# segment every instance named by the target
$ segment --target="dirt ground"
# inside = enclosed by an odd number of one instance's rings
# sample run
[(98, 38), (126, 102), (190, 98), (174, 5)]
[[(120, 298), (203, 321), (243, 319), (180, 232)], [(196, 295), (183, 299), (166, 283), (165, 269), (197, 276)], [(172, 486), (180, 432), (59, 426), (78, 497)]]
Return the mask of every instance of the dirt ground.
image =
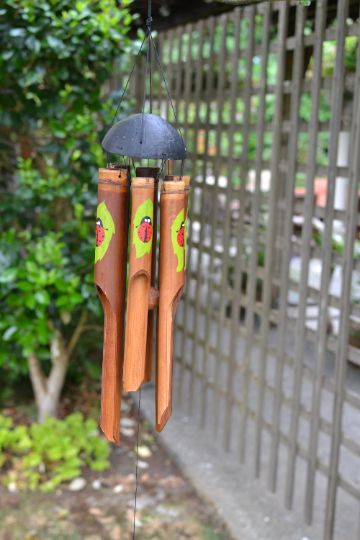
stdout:
[[(122, 404), (122, 414), (123, 424), (120, 447), (112, 446), (110, 459), (112, 468), (100, 474), (89, 470), (83, 470), (82, 477), (86, 482), (86, 488), (72, 493), (66, 483), (52, 494), (25, 491), (12, 493), (1, 485), (0, 490), (0, 540), (131, 540), (133, 536), (135, 479), (136, 414), (130, 400), (125, 398)], [(146, 423), (142, 421), (139, 440), (140, 450), (138, 475), (139, 483), (137, 497), (136, 540), (186, 540), (229, 540), (223, 526), (215, 521), (213, 509), (201, 500), (158, 442)], [(98, 400), (92, 395), (88, 412), (94, 415), (98, 413)], [(12, 415), (19, 418), (19, 412), (14, 410)]]

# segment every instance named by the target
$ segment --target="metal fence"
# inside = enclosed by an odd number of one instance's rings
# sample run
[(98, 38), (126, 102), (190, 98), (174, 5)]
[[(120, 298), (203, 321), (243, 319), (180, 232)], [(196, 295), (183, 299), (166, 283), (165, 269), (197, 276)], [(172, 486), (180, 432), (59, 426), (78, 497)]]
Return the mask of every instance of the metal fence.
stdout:
[[(332, 16), (326, 0), (313, 1), (311, 9), (294, 2), (257, 5), (160, 33), (156, 41), (190, 155), (188, 167), (192, 182), (188, 246), (187, 285), (177, 319), (177, 332), (175, 377), (179, 404), (186, 406), (226, 449), (237, 451), (241, 461), (254, 468), (256, 478), (265, 474), (269, 491), (283, 489), (286, 508), (292, 508), (299, 484), (306, 523), (312, 523), (314, 509), (319, 499), (324, 524), (323, 539), (337, 538), (337, 520), (348, 516), (349, 538), (360, 538), (359, 512), (360, 490), (360, 369), (360, 352), (357, 341), (360, 318), (358, 287), (360, 264), (357, 253), (360, 159), (360, 85), (359, 22), (348, 18), (349, 0), (339, 0)], [(161, 79), (154, 77), (154, 111), (174, 122)], [(139, 68), (133, 91), (141, 92), (143, 70)], [(318, 187), (323, 186), (323, 202), (319, 198)]]

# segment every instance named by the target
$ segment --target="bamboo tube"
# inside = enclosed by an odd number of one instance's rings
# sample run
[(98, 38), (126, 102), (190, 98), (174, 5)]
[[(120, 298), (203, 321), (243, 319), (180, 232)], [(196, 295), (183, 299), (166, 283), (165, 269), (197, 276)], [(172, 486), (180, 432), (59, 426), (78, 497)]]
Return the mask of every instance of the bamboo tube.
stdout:
[(152, 289), (156, 287), (156, 271), (157, 229), (158, 207), (158, 180), (159, 168), (155, 167), (137, 167), (136, 172), (136, 177), (147, 177), (154, 178), (154, 204), (153, 227), (152, 263), (151, 268), (151, 299), (149, 299), (149, 307), (147, 331), (146, 350), (146, 354), (145, 375), (144, 382), (150, 382), (152, 378), (153, 362), (153, 358), (155, 315), (155, 310), (151, 302), (152, 298), (158, 299), (158, 292), (152, 291)]
[(102, 371), (101, 428), (109, 441), (119, 444), (121, 390), (124, 324), (125, 290), (126, 284), (128, 231), (130, 178), (128, 168), (119, 166), (113, 169), (99, 168), (98, 199), (96, 226), (96, 238), (94, 282), (104, 310), (104, 338)]
[(146, 350), (149, 298), (151, 278), (154, 208), (154, 178), (132, 178), (132, 202), (130, 244), (129, 271), (125, 341), (123, 380), (124, 391), (138, 391), (145, 378)]
[(160, 244), (159, 267), (159, 303), (157, 323), (157, 333), (156, 382), (156, 431), (161, 432), (172, 412), (173, 347), (174, 319), (178, 303), (184, 288), (184, 247), (183, 239), (185, 186), (183, 181), (163, 181), (161, 192), (160, 205)]

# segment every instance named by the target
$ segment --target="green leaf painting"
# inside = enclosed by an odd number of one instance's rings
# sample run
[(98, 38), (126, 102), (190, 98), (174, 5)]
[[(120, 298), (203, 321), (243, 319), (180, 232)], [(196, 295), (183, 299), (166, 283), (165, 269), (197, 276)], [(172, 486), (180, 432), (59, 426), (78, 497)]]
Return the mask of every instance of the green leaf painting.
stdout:
[(174, 222), (171, 228), (171, 235), (174, 252), (178, 259), (178, 265), (176, 271), (179, 272), (184, 269), (184, 247), (181, 247), (178, 242), (178, 233), (181, 228), (182, 224), (184, 221), (184, 208), (179, 213)]
[(109, 245), (112, 237), (115, 232), (115, 228), (113, 220), (111, 215), (107, 208), (104, 201), (97, 207), (97, 218), (101, 219), (103, 226), (105, 230), (105, 238), (101, 245), (95, 247), (95, 263), (101, 260), (105, 255)]
[(186, 271), (186, 260), (187, 242), (187, 230), (188, 212), (188, 208), (187, 210), (184, 227), (184, 268)]
[[(136, 253), (136, 259), (141, 257), (145, 254), (151, 252), (153, 233), (152, 229), (153, 219), (153, 203), (150, 197), (140, 205), (137, 210), (133, 222), (133, 244), (135, 245)], [(142, 235), (142, 228), (147, 225), (143, 222), (146, 218), (150, 218), (151, 222), (151, 234), (150, 239), (147, 240), (145, 236)], [(147, 233), (149, 236), (149, 231), (150, 227), (148, 227)]]

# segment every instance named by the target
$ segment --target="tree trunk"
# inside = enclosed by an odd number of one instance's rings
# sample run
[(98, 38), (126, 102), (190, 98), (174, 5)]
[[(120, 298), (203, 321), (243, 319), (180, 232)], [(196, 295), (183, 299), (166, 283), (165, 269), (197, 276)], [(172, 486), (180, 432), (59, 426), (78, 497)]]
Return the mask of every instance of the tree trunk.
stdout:
[[(39, 359), (34, 352), (29, 355), (28, 360), (29, 371), (36, 402), (38, 415), (38, 422), (40, 423), (44, 421), (47, 415), (53, 417), (57, 417), (61, 392), (65, 379), (69, 359), (80, 337), (81, 333), (85, 330), (95, 328), (90, 326), (84, 327), (88, 314), (85, 310), (81, 316), (70, 341), (68, 347), (66, 347), (61, 333), (59, 329), (54, 330), (55, 336), (50, 343), (52, 367), (49, 376), (46, 378)], [(99, 328), (95, 327), (96, 331)]]
[(28, 359), (29, 370), (38, 412), (38, 422), (43, 422), (47, 415), (57, 418), (60, 395), (64, 383), (68, 362), (69, 356), (64, 344), (63, 338), (60, 331), (56, 330), (54, 338), (51, 343), (51, 354), (52, 368), (48, 378), (44, 375), (40, 361), (35, 353), (31, 353)]
[(38, 423), (42, 423), (46, 418), (48, 416), (56, 418), (58, 414), (59, 398), (56, 399), (56, 397), (49, 394), (45, 394), (44, 398), (38, 403), (37, 410), (38, 413), (37, 417)]

